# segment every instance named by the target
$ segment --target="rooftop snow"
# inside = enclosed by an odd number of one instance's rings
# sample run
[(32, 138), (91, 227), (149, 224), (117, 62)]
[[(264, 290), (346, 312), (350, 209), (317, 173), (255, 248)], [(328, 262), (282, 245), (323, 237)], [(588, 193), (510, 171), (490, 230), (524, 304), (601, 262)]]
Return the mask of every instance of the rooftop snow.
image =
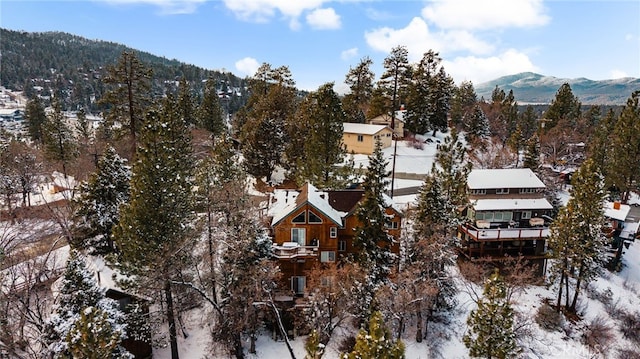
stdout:
[(368, 135), (373, 135), (379, 132), (388, 127), (389, 126), (383, 125), (362, 124), (360, 123), (343, 123), (344, 133), (350, 133)]
[(513, 188), (545, 188), (544, 184), (529, 168), (518, 168), (516, 169), (475, 169), (470, 172), (467, 182), (469, 189)]
[(553, 208), (551, 204), (544, 198), (537, 199), (480, 199), (475, 201), (474, 209), (477, 211), (504, 210), (548, 210)]
[[(283, 190), (278, 190), (274, 191), (274, 196), (276, 199), (276, 203), (278, 203), (278, 198), (282, 196), (282, 193), (275, 193), (285, 191), (283, 199), (285, 203), (284, 207), (276, 208), (275, 204), (273, 208), (270, 212), (274, 214), (272, 221), (272, 225), (277, 223), (290, 214), (305, 203), (309, 203), (313, 207), (320, 211), (332, 220), (338, 225), (342, 226), (342, 217), (347, 214), (336, 210), (329, 204), (328, 193), (319, 190), (314, 186), (306, 182), (300, 193), (295, 191)], [(297, 193), (294, 198), (294, 194), (289, 192)]]
[(605, 216), (609, 218), (621, 221), (625, 221), (630, 211), (630, 206), (625, 204), (620, 204), (620, 209), (614, 209), (614, 202), (605, 202), (605, 206), (604, 211)]

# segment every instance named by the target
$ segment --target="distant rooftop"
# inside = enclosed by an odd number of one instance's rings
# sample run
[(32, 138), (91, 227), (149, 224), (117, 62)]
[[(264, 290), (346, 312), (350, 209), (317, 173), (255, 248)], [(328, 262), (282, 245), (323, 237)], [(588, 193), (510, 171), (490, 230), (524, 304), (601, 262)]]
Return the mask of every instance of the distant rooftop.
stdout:
[(519, 168), (515, 169), (475, 169), (470, 172), (467, 182), (469, 189), (483, 189), (506, 188), (545, 188), (544, 183), (528, 168)]
[(368, 135), (373, 135), (379, 132), (388, 127), (389, 126), (383, 125), (362, 124), (360, 123), (343, 123), (344, 133), (350, 133)]

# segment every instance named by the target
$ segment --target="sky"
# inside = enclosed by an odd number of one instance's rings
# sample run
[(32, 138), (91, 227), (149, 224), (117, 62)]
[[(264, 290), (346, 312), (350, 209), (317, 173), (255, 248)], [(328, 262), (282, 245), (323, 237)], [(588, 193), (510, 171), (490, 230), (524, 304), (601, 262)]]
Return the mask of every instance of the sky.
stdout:
[(28, 0), (1, 0), (0, 5), (0, 28), (33, 32), (62, 31), (92, 39), (116, 42), (143, 51), (210, 69), (229, 71), (241, 77), (252, 76), (260, 64), (267, 63), (273, 67), (288, 66), (298, 88), (311, 91), (328, 82), (335, 82), (337, 92), (345, 92), (344, 76), (365, 57), (371, 58), (376, 79), (383, 73), (383, 61), (395, 46), (406, 45), (411, 63), (417, 63), (428, 49), (438, 52), (446, 71), (456, 82), (471, 81), (476, 85), (503, 76), (528, 71), (561, 78), (583, 77), (598, 80), (640, 76), (640, 1), (534, 0), (442, 0), (433, 1), (329, 0), (84, 0), (80, 1)]

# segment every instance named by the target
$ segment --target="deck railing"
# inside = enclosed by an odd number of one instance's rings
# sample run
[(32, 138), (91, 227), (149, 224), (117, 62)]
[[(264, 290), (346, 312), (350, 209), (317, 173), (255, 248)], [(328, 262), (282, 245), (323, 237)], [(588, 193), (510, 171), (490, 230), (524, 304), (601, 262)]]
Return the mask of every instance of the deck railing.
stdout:
[(549, 227), (542, 226), (538, 227), (516, 228), (494, 228), (480, 229), (468, 224), (463, 224), (460, 229), (469, 235), (473, 239), (477, 241), (481, 241), (485, 240), (489, 241), (504, 240), (532, 239), (545, 238), (549, 236)]
[(285, 259), (301, 257), (313, 257), (318, 255), (318, 246), (301, 246), (296, 243), (292, 242), (288, 242), (281, 245), (274, 244), (272, 253), (274, 257), (281, 259)]

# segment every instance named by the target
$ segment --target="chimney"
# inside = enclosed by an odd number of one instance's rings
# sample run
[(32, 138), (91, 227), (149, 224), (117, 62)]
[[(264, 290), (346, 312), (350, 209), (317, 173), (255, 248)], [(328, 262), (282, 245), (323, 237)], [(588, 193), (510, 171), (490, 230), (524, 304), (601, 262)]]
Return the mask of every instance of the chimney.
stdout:
[(613, 204), (613, 209), (618, 210), (620, 209), (621, 205), (622, 204), (618, 201), (615, 201)]

